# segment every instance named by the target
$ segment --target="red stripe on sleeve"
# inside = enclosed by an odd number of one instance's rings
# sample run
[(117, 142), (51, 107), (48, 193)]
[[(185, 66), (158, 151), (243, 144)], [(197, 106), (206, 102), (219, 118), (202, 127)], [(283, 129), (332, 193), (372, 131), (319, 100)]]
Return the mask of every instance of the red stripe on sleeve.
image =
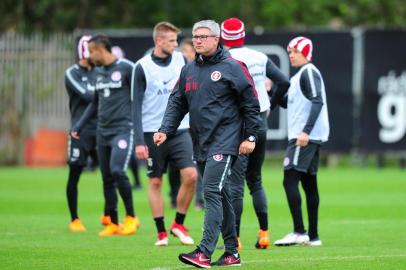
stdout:
[(235, 61), (239, 64), (247, 78), (253, 88), (255, 97), (258, 99), (258, 93), (255, 87), (255, 85), (251, 76), (248, 70), (244, 64), (240, 61), (231, 57), (228, 57), (231, 59)]

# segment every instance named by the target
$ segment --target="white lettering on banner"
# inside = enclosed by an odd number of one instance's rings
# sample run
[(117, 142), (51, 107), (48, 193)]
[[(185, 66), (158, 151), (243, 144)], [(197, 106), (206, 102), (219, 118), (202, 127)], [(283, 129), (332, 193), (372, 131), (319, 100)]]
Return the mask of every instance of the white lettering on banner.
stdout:
[(401, 76), (397, 77), (394, 71), (390, 71), (387, 76), (380, 77), (378, 81), (378, 93), (381, 97), (378, 103), (377, 113), (379, 122), (382, 127), (379, 132), (379, 138), (384, 143), (395, 143), (401, 140), (406, 135), (406, 71), (403, 71)]

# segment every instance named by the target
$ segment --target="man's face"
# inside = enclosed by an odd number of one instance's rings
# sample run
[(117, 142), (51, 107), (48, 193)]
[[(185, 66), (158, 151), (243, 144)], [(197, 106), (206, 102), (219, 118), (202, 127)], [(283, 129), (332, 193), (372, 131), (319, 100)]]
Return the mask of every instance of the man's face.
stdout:
[(197, 28), (193, 33), (193, 39), (192, 37), (194, 47), (197, 53), (198, 53), (204, 56), (208, 56), (214, 54), (217, 49), (219, 38), (218, 36), (212, 36), (209, 29), (207, 28)]
[(178, 46), (177, 39), (177, 33), (175, 32), (171, 32), (167, 31), (158, 36), (156, 42), (156, 46), (160, 47), (160, 48), (164, 54), (169, 55), (167, 56), (171, 55)]
[(102, 48), (97, 46), (92, 42), (88, 44), (89, 53), (90, 55), (89, 57), (92, 62), (96, 65), (103, 65), (102, 50)]
[(306, 58), (304, 56), (298, 49), (294, 48), (289, 48), (288, 51), (290, 62), (293, 68), (294, 67), (299, 67), (307, 63), (308, 62)]

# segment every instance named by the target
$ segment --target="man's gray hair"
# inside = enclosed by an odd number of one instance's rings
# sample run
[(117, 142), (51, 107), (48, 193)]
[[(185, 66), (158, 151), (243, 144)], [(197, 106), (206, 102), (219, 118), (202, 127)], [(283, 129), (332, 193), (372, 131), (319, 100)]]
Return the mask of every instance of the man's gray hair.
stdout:
[(211, 35), (216, 36), (220, 36), (220, 27), (218, 23), (213, 20), (201, 20), (203, 21), (196, 22), (193, 27), (192, 34), (196, 30), (200, 28), (208, 28), (210, 31)]

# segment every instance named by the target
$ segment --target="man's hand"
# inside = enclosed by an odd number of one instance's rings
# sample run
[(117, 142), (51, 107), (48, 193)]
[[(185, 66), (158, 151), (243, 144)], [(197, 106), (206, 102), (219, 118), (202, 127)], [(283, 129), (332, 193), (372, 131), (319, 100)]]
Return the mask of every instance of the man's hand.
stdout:
[(239, 154), (248, 154), (252, 153), (255, 147), (255, 142), (250, 142), (246, 140), (244, 141), (240, 144), (239, 150)]
[(158, 133), (154, 133), (153, 138), (154, 143), (158, 146), (165, 142), (167, 138), (167, 135), (166, 134), (161, 132), (156, 132)]
[(75, 139), (79, 139), (79, 135), (77, 131), (71, 131), (70, 133), (71, 137), (73, 137)]
[(309, 139), (309, 135), (304, 132), (302, 132), (298, 137), (296, 141), (296, 145), (299, 146), (300, 146), (304, 147), (308, 145)]
[(265, 87), (268, 92), (270, 92), (271, 95), (272, 93), (271, 89), (272, 91), (273, 82), (268, 78), (266, 78), (265, 83)]
[(138, 160), (144, 160), (148, 159), (149, 155), (149, 151), (147, 146), (145, 145), (137, 145), (135, 149), (135, 153)]

